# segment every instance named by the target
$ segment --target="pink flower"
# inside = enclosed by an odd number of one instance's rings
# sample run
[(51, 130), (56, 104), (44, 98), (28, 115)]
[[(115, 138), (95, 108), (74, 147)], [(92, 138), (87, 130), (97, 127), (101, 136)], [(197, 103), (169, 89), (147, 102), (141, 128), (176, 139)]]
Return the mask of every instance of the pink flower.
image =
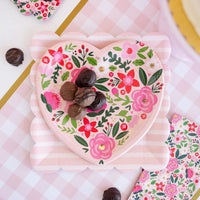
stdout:
[(134, 126), (138, 123), (139, 117), (137, 115), (133, 115), (131, 120), (128, 125), (129, 125), (130, 128), (134, 128)]
[(173, 132), (174, 130), (174, 126), (170, 125), (170, 132)]
[(140, 185), (136, 185), (133, 189), (133, 193), (138, 193), (136, 192), (142, 191), (142, 187)]
[(45, 74), (48, 78), (49, 75), (50, 77), (53, 71), (53, 69), (52, 69), (46, 65), (47, 66), (41, 65), (39, 66), (39, 70), (41, 74)]
[(139, 48), (138, 45), (134, 44), (132, 44), (127, 42), (123, 44), (122, 58), (127, 59), (127, 58), (134, 59), (136, 58), (137, 52)]
[(71, 73), (71, 78), (72, 76), (71, 82), (73, 82), (73, 84), (76, 80), (76, 79), (81, 71), (87, 67), (81, 67), (81, 69), (74, 69)]
[(119, 92), (117, 88), (113, 88), (112, 90), (112, 94), (115, 95), (119, 93)]
[(135, 74), (134, 70), (132, 70), (128, 72), (127, 77), (125, 74), (119, 73), (118, 72), (118, 76), (122, 81), (119, 83), (118, 88), (122, 88), (125, 87), (126, 92), (129, 93), (131, 92), (131, 88), (132, 86), (137, 87), (139, 87), (139, 83), (138, 80), (134, 79), (135, 75)]
[(172, 159), (171, 157), (166, 168), (170, 171), (173, 171), (178, 168), (178, 160), (175, 158)]
[(45, 92), (44, 95), (47, 101), (47, 103), (51, 105), (52, 109), (53, 110), (57, 109), (60, 105), (60, 99), (58, 95), (58, 94), (50, 92)]
[(172, 117), (171, 122), (174, 124), (178, 124), (176, 123), (182, 119), (182, 116), (178, 114), (175, 113)]
[(104, 104), (103, 107), (96, 111), (93, 111), (88, 108), (87, 107), (87, 112), (90, 113), (92, 112), (97, 113), (104, 109), (106, 109), (107, 105), (108, 104)]
[(142, 183), (149, 179), (149, 173), (145, 170), (144, 170), (141, 175), (139, 179), (140, 182)]
[(83, 121), (84, 125), (79, 128), (78, 131), (83, 132), (85, 132), (85, 136), (88, 138), (89, 137), (91, 132), (97, 132), (99, 131), (95, 128), (93, 127), (95, 127), (97, 122), (96, 121), (90, 122), (89, 121), (86, 117), (82, 119), (84, 120)]
[(144, 197), (143, 195), (142, 200), (151, 200), (152, 199), (148, 194), (144, 194)]
[(169, 148), (171, 158), (172, 157), (174, 157), (174, 154), (175, 148)]
[(57, 63), (58, 63), (62, 66), (64, 66), (64, 60), (62, 60), (68, 58), (68, 55), (63, 54), (63, 50), (62, 47), (59, 47), (57, 51), (49, 49), (48, 51), (51, 56), (53, 56), (53, 59), (51, 65), (53, 65)]
[(168, 186), (167, 184), (164, 191), (165, 193), (168, 197), (174, 197), (178, 192), (176, 184), (168, 184)]
[(185, 192), (186, 188), (184, 187), (179, 187), (178, 189), (179, 193), (184, 192)]
[(148, 87), (144, 87), (142, 88), (140, 89), (142, 90), (137, 90), (133, 91), (132, 96), (132, 98), (134, 101), (132, 106), (135, 111), (142, 111), (148, 113), (150, 113), (152, 111), (153, 107), (157, 102), (158, 100), (157, 101), (157, 96), (151, 92), (153, 91)]
[(91, 139), (89, 143), (90, 147), (90, 153), (93, 158), (98, 159), (108, 159), (110, 158), (112, 154), (112, 150), (114, 149), (115, 145), (115, 143), (113, 139), (108, 137), (104, 133), (100, 133), (96, 135), (95, 138)]
[(156, 183), (157, 188), (156, 189), (157, 191), (161, 190), (159, 191), (163, 191), (163, 187), (165, 186), (161, 181), (160, 183)]
[(188, 124), (189, 128), (188, 132), (189, 131), (194, 131), (195, 132), (196, 127), (197, 129), (197, 125), (193, 122), (192, 124)]
[(176, 135), (175, 138), (175, 142), (178, 144), (181, 140), (181, 139), (180, 135)]
[(48, 8), (47, 10), (48, 6), (49, 5), (44, 5), (43, 1), (42, 3), (41, 1), (40, 7), (38, 9), (39, 11), (40, 9), (43, 14), (45, 11), (48, 12)]
[(187, 168), (186, 171), (186, 178), (192, 178), (194, 173), (192, 169), (191, 168)]

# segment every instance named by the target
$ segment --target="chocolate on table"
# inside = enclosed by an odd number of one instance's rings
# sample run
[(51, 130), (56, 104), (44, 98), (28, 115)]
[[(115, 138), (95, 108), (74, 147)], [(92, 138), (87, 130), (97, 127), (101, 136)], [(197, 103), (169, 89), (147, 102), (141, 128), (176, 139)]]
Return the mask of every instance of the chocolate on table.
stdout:
[(19, 66), (21, 63), (22, 65), (22, 63), (24, 59), (24, 54), (20, 49), (16, 48), (12, 48), (7, 51), (5, 56), (8, 63), (12, 64), (10, 65)]
[(86, 107), (91, 105), (95, 99), (96, 95), (96, 94), (93, 89), (89, 88), (81, 88), (75, 93), (75, 97), (74, 102), (78, 104), (83, 107)]
[(96, 111), (102, 108), (106, 102), (106, 98), (104, 94), (101, 92), (96, 92), (96, 96), (94, 101), (93, 102), (88, 108), (93, 111)]
[(121, 194), (117, 188), (113, 187), (110, 188), (104, 191), (103, 198), (102, 200), (121, 200)]
[(73, 104), (69, 107), (68, 112), (68, 116), (73, 119), (76, 120), (81, 120), (85, 117), (86, 113), (86, 108), (84, 108), (77, 104)]
[(62, 85), (62, 86), (60, 90), (60, 94), (63, 99), (67, 101), (70, 101), (74, 100), (75, 94), (77, 92), (78, 88), (74, 83), (68, 81), (66, 82)]
[(87, 68), (86, 68), (82, 70), (79, 74), (76, 80), (76, 82), (75, 82), (78, 87), (91, 87), (95, 84), (96, 80), (96, 73), (93, 71)]

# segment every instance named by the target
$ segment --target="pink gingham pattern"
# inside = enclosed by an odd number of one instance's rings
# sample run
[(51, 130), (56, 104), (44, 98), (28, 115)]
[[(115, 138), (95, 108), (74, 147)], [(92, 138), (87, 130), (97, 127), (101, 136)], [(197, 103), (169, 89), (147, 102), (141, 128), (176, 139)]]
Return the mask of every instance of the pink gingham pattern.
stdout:
[[(29, 134), (30, 126), (33, 116), (31, 111), (29, 102), (32, 91), (32, 87), (29, 78), (27, 78), (12, 97), (0, 111), (0, 199), (12, 200), (25, 199), (48, 199), (53, 200), (57, 199), (62, 200), (71, 199), (76, 200), (81, 199), (86, 200), (97, 199), (101, 199), (103, 190), (111, 186), (115, 186), (119, 188), (122, 193), (122, 199), (127, 199), (131, 192), (137, 180), (139, 173), (135, 171), (131, 172), (120, 172), (117, 170), (110, 170), (106, 172), (94, 172), (90, 170), (86, 170), (80, 173), (71, 173), (61, 171), (51, 174), (43, 174), (32, 169), (30, 162), (29, 157), (33, 142)], [(107, 32), (115, 36), (122, 32), (129, 31), (141, 34), (158, 30), (159, 4), (158, 0), (128, 0), (124, 1), (118, 0), (94, 0), (88, 2), (66, 30), (71, 31), (82, 32), (88, 35), (98, 31)], [(168, 65), (171, 67), (171, 80), (173, 80), (167, 88), (171, 97), (171, 108), (169, 116), (174, 112), (183, 113), (190, 119), (195, 119), (195, 121), (200, 122), (200, 117), (199, 112), (200, 102), (198, 98), (200, 95), (199, 84), (200, 86), (200, 69), (198, 63), (193, 64), (182, 62), (171, 57)]]

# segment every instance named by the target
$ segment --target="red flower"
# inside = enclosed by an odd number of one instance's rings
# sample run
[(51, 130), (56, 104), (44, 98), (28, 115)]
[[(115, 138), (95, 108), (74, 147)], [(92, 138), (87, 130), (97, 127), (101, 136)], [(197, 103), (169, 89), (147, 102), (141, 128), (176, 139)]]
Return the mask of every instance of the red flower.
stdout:
[(57, 62), (62, 66), (64, 66), (64, 61), (62, 60), (68, 58), (68, 55), (63, 54), (63, 50), (62, 47), (59, 47), (57, 51), (49, 49), (48, 51), (51, 56), (53, 56), (53, 59), (51, 65), (53, 65)]
[(195, 131), (195, 128), (197, 128), (197, 125), (193, 122), (192, 124), (188, 124), (189, 128), (189, 131)]
[(40, 8), (39, 6), (38, 10), (41, 10), (42, 13), (46, 11), (47, 12), (48, 12), (48, 8), (47, 10), (48, 6), (49, 5), (44, 5), (43, 1), (42, 3), (41, 1)]
[(156, 189), (157, 191), (161, 190), (159, 191), (163, 191), (163, 187), (165, 186), (161, 181), (160, 183), (156, 183), (157, 188)]
[(56, 6), (59, 6), (60, 2), (60, 0), (55, 0), (56, 2)]
[(99, 131), (95, 128), (94, 128), (97, 122), (95, 121), (94, 121), (90, 123), (88, 119), (86, 118), (84, 118), (83, 121), (84, 125), (79, 128), (78, 131), (83, 132), (85, 132), (85, 136), (88, 138), (90, 136), (90, 132), (97, 132)]
[(125, 74), (119, 73), (118, 74), (119, 78), (122, 80), (118, 86), (118, 88), (122, 88), (125, 87), (126, 92), (129, 93), (131, 92), (131, 88), (132, 86), (139, 87), (139, 83), (135, 78), (134, 80), (135, 74), (134, 70), (132, 70), (128, 72), (127, 77)]
[(174, 154), (175, 148), (173, 148), (169, 149), (170, 152), (170, 156), (173, 157), (174, 157)]

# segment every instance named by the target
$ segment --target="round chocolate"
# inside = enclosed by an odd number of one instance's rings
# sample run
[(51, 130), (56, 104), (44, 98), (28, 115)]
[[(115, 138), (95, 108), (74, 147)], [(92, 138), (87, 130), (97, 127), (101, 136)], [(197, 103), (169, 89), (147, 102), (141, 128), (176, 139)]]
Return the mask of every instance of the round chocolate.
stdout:
[(78, 90), (78, 88), (74, 83), (70, 82), (66, 81), (68, 82), (65, 82), (62, 86), (60, 90), (60, 94), (63, 99), (67, 101), (71, 101), (74, 100), (76, 91)]
[(46, 2), (51, 2), (53, 0), (43, 0)]
[(12, 64), (10, 65), (19, 66), (21, 63), (22, 65), (22, 63), (24, 59), (24, 54), (20, 49), (16, 48), (12, 48), (7, 51), (5, 56), (8, 63)]
[(93, 89), (89, 88), (81, 88), (75, 93), (75, 97), (74, 102), (78, 104), (83, 107), (86, 107), (91, 105), (95, 99), (96, 95), (96, 94)]
[(121, 200), (121, 195), (118, 189), (114, 187), (112, 187), (104, 191), (103, 198), (102, 200)]
[(91, 87), (95, 84), (96, 80), (96, 73), (93, 71), (87, 68), (86, 68), (82, 70), (79, 74), (75, 82), (78, 87)]
[(86, 114), (86, 108), (82, 108), (81, 106), (77, 104), (74, 104), (70, 106), (68, 110), (68, 116), (73, 119), (76, 120), (82, 120)]
[(101, 92), (96, 92), (96, 96), (94, 101), (93, 102), (88, 108), (93, 111), (96, 111), (102, 108), (106, 102), (106, 98), (104, 94)]

